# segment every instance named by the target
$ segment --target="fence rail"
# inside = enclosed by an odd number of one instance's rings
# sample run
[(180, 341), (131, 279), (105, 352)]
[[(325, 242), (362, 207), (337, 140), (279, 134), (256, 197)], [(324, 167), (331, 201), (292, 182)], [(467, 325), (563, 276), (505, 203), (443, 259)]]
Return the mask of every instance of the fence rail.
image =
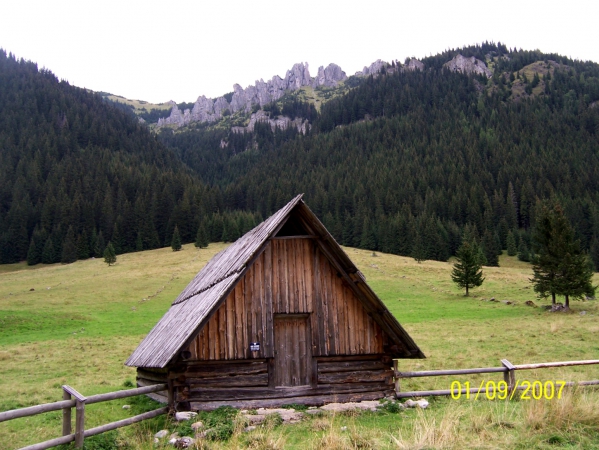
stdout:
[[(63, 385), (63, 400), (61, 401), (1, 412), (0, 417), (0, 422), (25, 417), (36, 415), (41, 413), (62, 410), (63, 414), (61, 437), (24, 447), (20, 450), (44, 450), (56, 446), (69, 443), (75, 441), (76, 448), (82, 448), (84, 439), (95, 435), (168, 413), (169, 407), (161, 408), (108, 424), (85, 430), (85, 405), (162, 391), (168, 388), (167, 384), (160, 384), (149, 386), (126, 390), (94, 395), (86, 398), (73, 388), (67, 385)], [(72, 432), (72, 407), (76, 407), (75, 433)]]
[[(396, 397), (401, 398), (431, 396), (442, 396), (456, 394), (484, 394), (495, 391), (495, 387), (485, 387), (454, 390), (450, 389), (422, 391), (412, 391), (402, 392), (400, 383), (402, 379), (410, 378), (475, 374), (496, 373), (503, 373), (505, 382), (510, 394), (514, 391), (527, 389), (526, 386), (519, 385), (515, 377), (516, 370), (529, 370), (571, 366), (594, 365), (599, 364), (599, 360), (592, 360), (572, 361), (514, 365), (510, 363), (507, 359), (501, 359), (502, 367), (475, 368), (467, 369), (443, 370), (422, 371), (410, 372), (402, 372), (398, 370), (398, 360), (394, 360), (394, 367), (395, 387)], [(599, 380), (589, 380), (591, 381), (571, 382), (566, 382), (564, 386), (592, 386), (599, 385)]]

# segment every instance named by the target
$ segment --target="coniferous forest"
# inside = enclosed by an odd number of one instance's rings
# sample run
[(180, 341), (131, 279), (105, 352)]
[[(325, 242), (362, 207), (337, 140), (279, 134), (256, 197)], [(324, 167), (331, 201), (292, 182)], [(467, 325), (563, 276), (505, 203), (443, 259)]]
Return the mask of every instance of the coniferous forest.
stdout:
[[(0, 54), (0, 171), (0, 231), (3, 263), (25, 259), (46, 262), (62, 260), (65, 244), (74, 240), (79, 258), (97, 254), (98, 243), (112, 241), (118, 253), (169, 245), (176, 225), (184, 242), (194, 242), (199, 227), (204, 227), (210, 240), (233, 240), (301, 191), (305, 200), (341, 244), (427, 259), (445, 260), (456, 253), (466, 232), (479, 242), (488, 265), (496, 265), (500, 250), (516, 246), (520, 259), (531, 259), (531, 233), (539, 200), (552, 199), (560, 202), (580, 241), (599, 268), (599, 65), (533, 51), (511, 50), (502, 45), (486, 43), (424, 58), (425, 70), (403, 71), (394, 63), (378, 75), (351, 81), (354, 89), (325, 103), (319, 112), (293, 99), (263, 109), (278, 112), (293, 104), (293, 114), (308, 118), (312, 127), (305, 136), (292, 129), (272, 131), (268, 124), (257, 124), (253, 132), (235, 133), (217, 125), (162, 130), (155, 136), (133, 116), (102, 101), (100, 97), (56, 80), (52, 74), (29, 63)], [(458, 54), (483, 60), (493, 71), (493, 77), (451, 72), (442, 65)]]
[(11, 263), (27, 259), (30, 264), (64, 262), (102, 256), (106, 245), (111, 241), (117, 253), (170, 246), (176, 225), (184, 242), (194, 242), (201, 219), (211, 225), (213, 217), (218, 230), (210, 236), (214, 241), (222, 238), (223, 220), (234, 223), (229, 240), (234, 240), (240, 232), (250, 230), (261, 218), (252, 213), (211, 214), (216, 211), (224, 211), (221, 196), (206, 185), (134, 117), (108, 104), (98, 95), (57, 80), (49, 70), (39, 70), (35, 63), (16, 59), (0, 50), (0, 263)]

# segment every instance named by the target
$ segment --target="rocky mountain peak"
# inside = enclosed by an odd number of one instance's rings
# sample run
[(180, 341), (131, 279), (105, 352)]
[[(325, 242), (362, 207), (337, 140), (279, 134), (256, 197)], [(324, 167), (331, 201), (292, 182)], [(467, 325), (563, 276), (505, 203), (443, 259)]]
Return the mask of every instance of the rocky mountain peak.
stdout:
[(339, 82), (348, 78), (337, 64), (330, 64), (325, 68), (320, 66), (317, 77), (311, 78), (308, 63), (298, 63), (286, 72), (285, 79), (275, 75), (271, 80), (265, 82), (261, 79), (244, 89), (238, 84), (233, 85), (233, 95), (229, 103), (223, 96), (212, 100), (200, 95), (191, 110), (180, 111), (176, 104), (172, 102), (171, 116), (158, 120), (158, 127), (169, 124), (177, 125), (177, 127), (186, 125), (191, 122), (214, 122), (222, 119), (225, 112), (234, 113), (238, 111), (251, 112), (254, 105), (263, 106), (282, 97), (288, 91), (293, 91), (305, 86), (321, 86), (334, 87)]

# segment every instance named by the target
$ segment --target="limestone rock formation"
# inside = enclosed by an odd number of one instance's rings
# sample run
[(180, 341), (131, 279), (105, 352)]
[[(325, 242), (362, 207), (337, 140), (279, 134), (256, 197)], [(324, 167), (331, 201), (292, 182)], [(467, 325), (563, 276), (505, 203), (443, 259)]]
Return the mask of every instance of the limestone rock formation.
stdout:
[(273, 131), (277, 128), (284, 129), (291, 127), (295, 127), (301, 134), (306, 134), (310, 126), (307, 120), (299, 118), (292, 120), (286, 116), (278, 116), (275, 118), (270, 118), (268, 114), (262, 110), (260, 110), (251, 115), (249, 123), (247, 127), (232, 127), (233, 133), (253, 132), (256, 122), (269, 123)]
[(334, 87), (340, 81), (348, 78), (337, 64), (329, 64), (326, 68), (320, 67), (316, 78), (311, 78), (308, 63), (298, 63), (286, 72), (285, 79), (277, 76), (266, 82), (261, 79), (244, 89), (238, 83), (233, 86), (234, 91), (230, 103), (223, 96), (213, 100), (200, 95), (191, 110), (180, 111), (175, 102), (170, 102), (172, 106), (171, 113), (168, 118), (162, 118), (158, 120), (158, 127), (165, 125), (183, 126), (191, 122), (214, 122), (222, 119), (226, 111), (233, 113), (240, 111), (249, 113), (254, 105), (263, 106), (282, 97), (288, 91), (293, 91), (305, 86), (321, 86)]
[(418, 70), (423, 71), (424, 69), (424, 64), (420, 61), (414, 58), (412, 58), (407, 62), (408, 63), (403, 65), (402, 70), (407, 71), (411, 71)]
[(478, 74), (484, 74), (488, 78), (492, 77), (492, 72), (487, 67), (483, 61), (479, 60), (474, 57), (467, 58), (458, 53), (451, 61), (444, 64), (444, 67), (446, 67), (450, 70), (455, 72), (459, 72), (467, 74), (473, 73)]
[(354, 75), (359, 76), (365, 76), (378, 74), (382, 69), (384, 67), (388, 64), (380, 59), (378, 59), (369, 66), (367, 67), (365, 66), (362, 71), (359, 71)]
[(322, 66), (319, 67), (317, 76), (313, 79), (312, 86), (315, 88), (319, 86), (332, 87), (336, 87), (339, 81), (343, 81), (348, 78), (344, 71), (337, 64), (331, 63), (325, 68)]

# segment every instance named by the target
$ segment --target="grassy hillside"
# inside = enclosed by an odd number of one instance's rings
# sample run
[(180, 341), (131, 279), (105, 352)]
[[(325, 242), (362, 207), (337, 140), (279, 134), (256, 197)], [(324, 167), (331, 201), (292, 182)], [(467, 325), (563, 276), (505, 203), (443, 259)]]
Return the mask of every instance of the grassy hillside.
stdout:
[[(165, 249), (120, 255), (116, 265), (109, 268), (100, 258), (70, 264), (28, 267), (22, 264), (0, 266), (0, 411), (61, 399), (61, 384), (70, 384), (85, 395), (118, 390), (127, 380), (134, 381), (135, 371), (122, 365), (125, 360), (189, 281), (224, 244), (213, 244), (201, 251), (188, 244), (180, 253)], [(485, 268), (486, 282), (467, 299), (450, 281), (451, 263), (428, 261), (418, 264), (412, 259), (350, 248), (345, 248), (369, 282), (428, 357), (424, 360), (402, 361), (400, 367), (405, 370), (497, 366), (503, 357), (515, 364), (598, 358), (599, 306), (595, 301), (575, 301), (570, 314), (553, 314), (523, 303), (535, 299), (528, 279), (532, 273), (528, 265), (504, 256), (498, 268)], [(235, 434), (229, 448), (252, 446), (256, 448), (353, 448), (361, 441), (364, 448), (438, 448), (459, 447), (499, 448), (544, 447), (550, 441), (570, 443), (568, 448), (593, 448), (590, 443), (599, 437), (599, 396), (592, 392), (553, 401), (516, 401), (512, 402), (435, 399), (428, 410), (379, 415), (369, 414), (314, 418), (292, 427), (278, 427), (265, 434)], [(11, 442), (9, 448), (30, 444), (60, 435), (60, 411), (0, 424), (0, 442)], [(599, 367), (589, 367), (519, 373), (520, 380), (599, 379)], [(120, 409), (126, 400), (89, 406), (88, 427), (131, 416), (132, 411)], [(149, 436), (164, 424), (157, 420), (150, 424), (119, 430), (120, 440), (134, 443), (133, 448), (153, 448)], [(449, 388), (452, 377), (411, 379), (402, 383), (402, 389)], [(477, 383), (482, 377), (461, 378)], [(501, 380), (496, 376), (487, 376), (483, 379)], [(516, 304), (508, 305), (500, 301), (511, 300)], [(500, 302), (487, 301), (493, 297)]]

